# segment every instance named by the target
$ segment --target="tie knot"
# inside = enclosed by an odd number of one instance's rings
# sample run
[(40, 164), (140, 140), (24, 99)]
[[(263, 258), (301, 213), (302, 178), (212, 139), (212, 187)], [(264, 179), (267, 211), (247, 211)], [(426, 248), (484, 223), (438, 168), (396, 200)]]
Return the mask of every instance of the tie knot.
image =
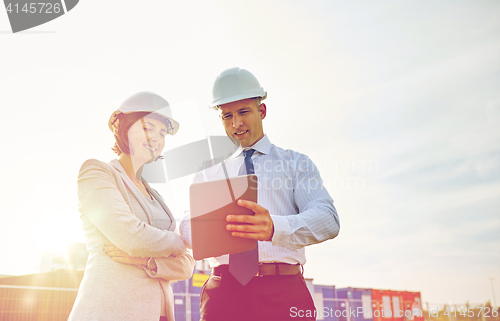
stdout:
[(254, 149), (251, 149), (243, 151), (243, 153), (245, 157), (245, 158), (250, 157), (252, 156), (255, 151)]

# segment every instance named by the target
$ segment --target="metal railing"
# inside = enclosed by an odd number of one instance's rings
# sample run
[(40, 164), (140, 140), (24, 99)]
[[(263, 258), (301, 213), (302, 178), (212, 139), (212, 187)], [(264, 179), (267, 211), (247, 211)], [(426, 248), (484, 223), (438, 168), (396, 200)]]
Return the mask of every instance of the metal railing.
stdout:
[(31, 286), (9, 285), (0, 285), (0, 321), (64, 321), (68, 318), (77, 295), (78, 288), (67, 288), (45, 287)]

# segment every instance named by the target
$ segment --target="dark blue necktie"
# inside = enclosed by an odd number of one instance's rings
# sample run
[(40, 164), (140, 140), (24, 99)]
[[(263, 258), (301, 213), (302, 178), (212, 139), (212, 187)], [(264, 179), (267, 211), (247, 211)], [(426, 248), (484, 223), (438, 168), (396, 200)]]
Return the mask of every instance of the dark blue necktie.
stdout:
[[(244, 286), (258, 273), (259, 269), (258, 246), (253, 249), (248, 251), (232, 254), (229, 255), (229, 270), (232, 275)], [(246, 151), (242, 151), (245, 157), (245, 162), (246, 170), (247, 174), (254, 174), (254, 168), (253, 163), (251, 157), (255, 151), (254, 148)]]

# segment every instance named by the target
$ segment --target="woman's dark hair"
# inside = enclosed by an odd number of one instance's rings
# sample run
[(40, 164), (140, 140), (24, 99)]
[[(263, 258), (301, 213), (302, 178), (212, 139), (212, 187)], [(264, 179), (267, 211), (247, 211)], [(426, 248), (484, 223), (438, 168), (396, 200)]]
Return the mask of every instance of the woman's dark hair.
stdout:
[(164, 123), (167, 128), (167, 131), (170, 132), (173, 127), (169, 120), (155, 113), (145, 112), (135, 112), (133, 113), (129, 113), (127, 114), (121, 113), (117, 115), (117, 127), (114, 132), (115, 144), (111, 149), (118, 155), (123, 153), (130, 154), (130, 151), (128, 141), (128, 132), (131, 126), (137, 121), (145, 117), (155, 119)]

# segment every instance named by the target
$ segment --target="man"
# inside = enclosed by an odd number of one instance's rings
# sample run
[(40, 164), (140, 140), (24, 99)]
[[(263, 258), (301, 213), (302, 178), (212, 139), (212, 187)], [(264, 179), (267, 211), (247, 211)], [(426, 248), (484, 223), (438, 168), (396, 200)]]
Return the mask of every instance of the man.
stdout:
[[(258, 247), (253, 251), (221, 256), (212, 260), (212, 275), (203, 287), (200, 299), (201, 320), (207, 321), (236, 320), (314, 320), (314, 303), (305, 283), (302, 273), (305, 262), (305, 246), (321, 242), (336, 237), (339, 232), (339, 220), (332, 199), (324, 187), (317, 168), (307, 156), (291, 150), (285, 150), (272, 144), (263, 129), (263, 120), (266, 116), (267, 106), (261, 101), (268, 96), (253, 75), (245, 69), (233, 68), (222, 72), (214, 82), (212, 107), (219, 110), (223, 126), (229, 138), (239, 146), (238, 150), (222, 163), (208, 168), (196, 175), (195, 182), (255, 173), (258, 179), (258, 203), (240, 200), (237, 204), (253, 211), (254, 215), (228, 215), (226, 228), (231, 231), (233, 236), (258, 240)], [(184, 219), (180, 226), (180, 232), (187, 245), (191, 245), (190, 219)]]

